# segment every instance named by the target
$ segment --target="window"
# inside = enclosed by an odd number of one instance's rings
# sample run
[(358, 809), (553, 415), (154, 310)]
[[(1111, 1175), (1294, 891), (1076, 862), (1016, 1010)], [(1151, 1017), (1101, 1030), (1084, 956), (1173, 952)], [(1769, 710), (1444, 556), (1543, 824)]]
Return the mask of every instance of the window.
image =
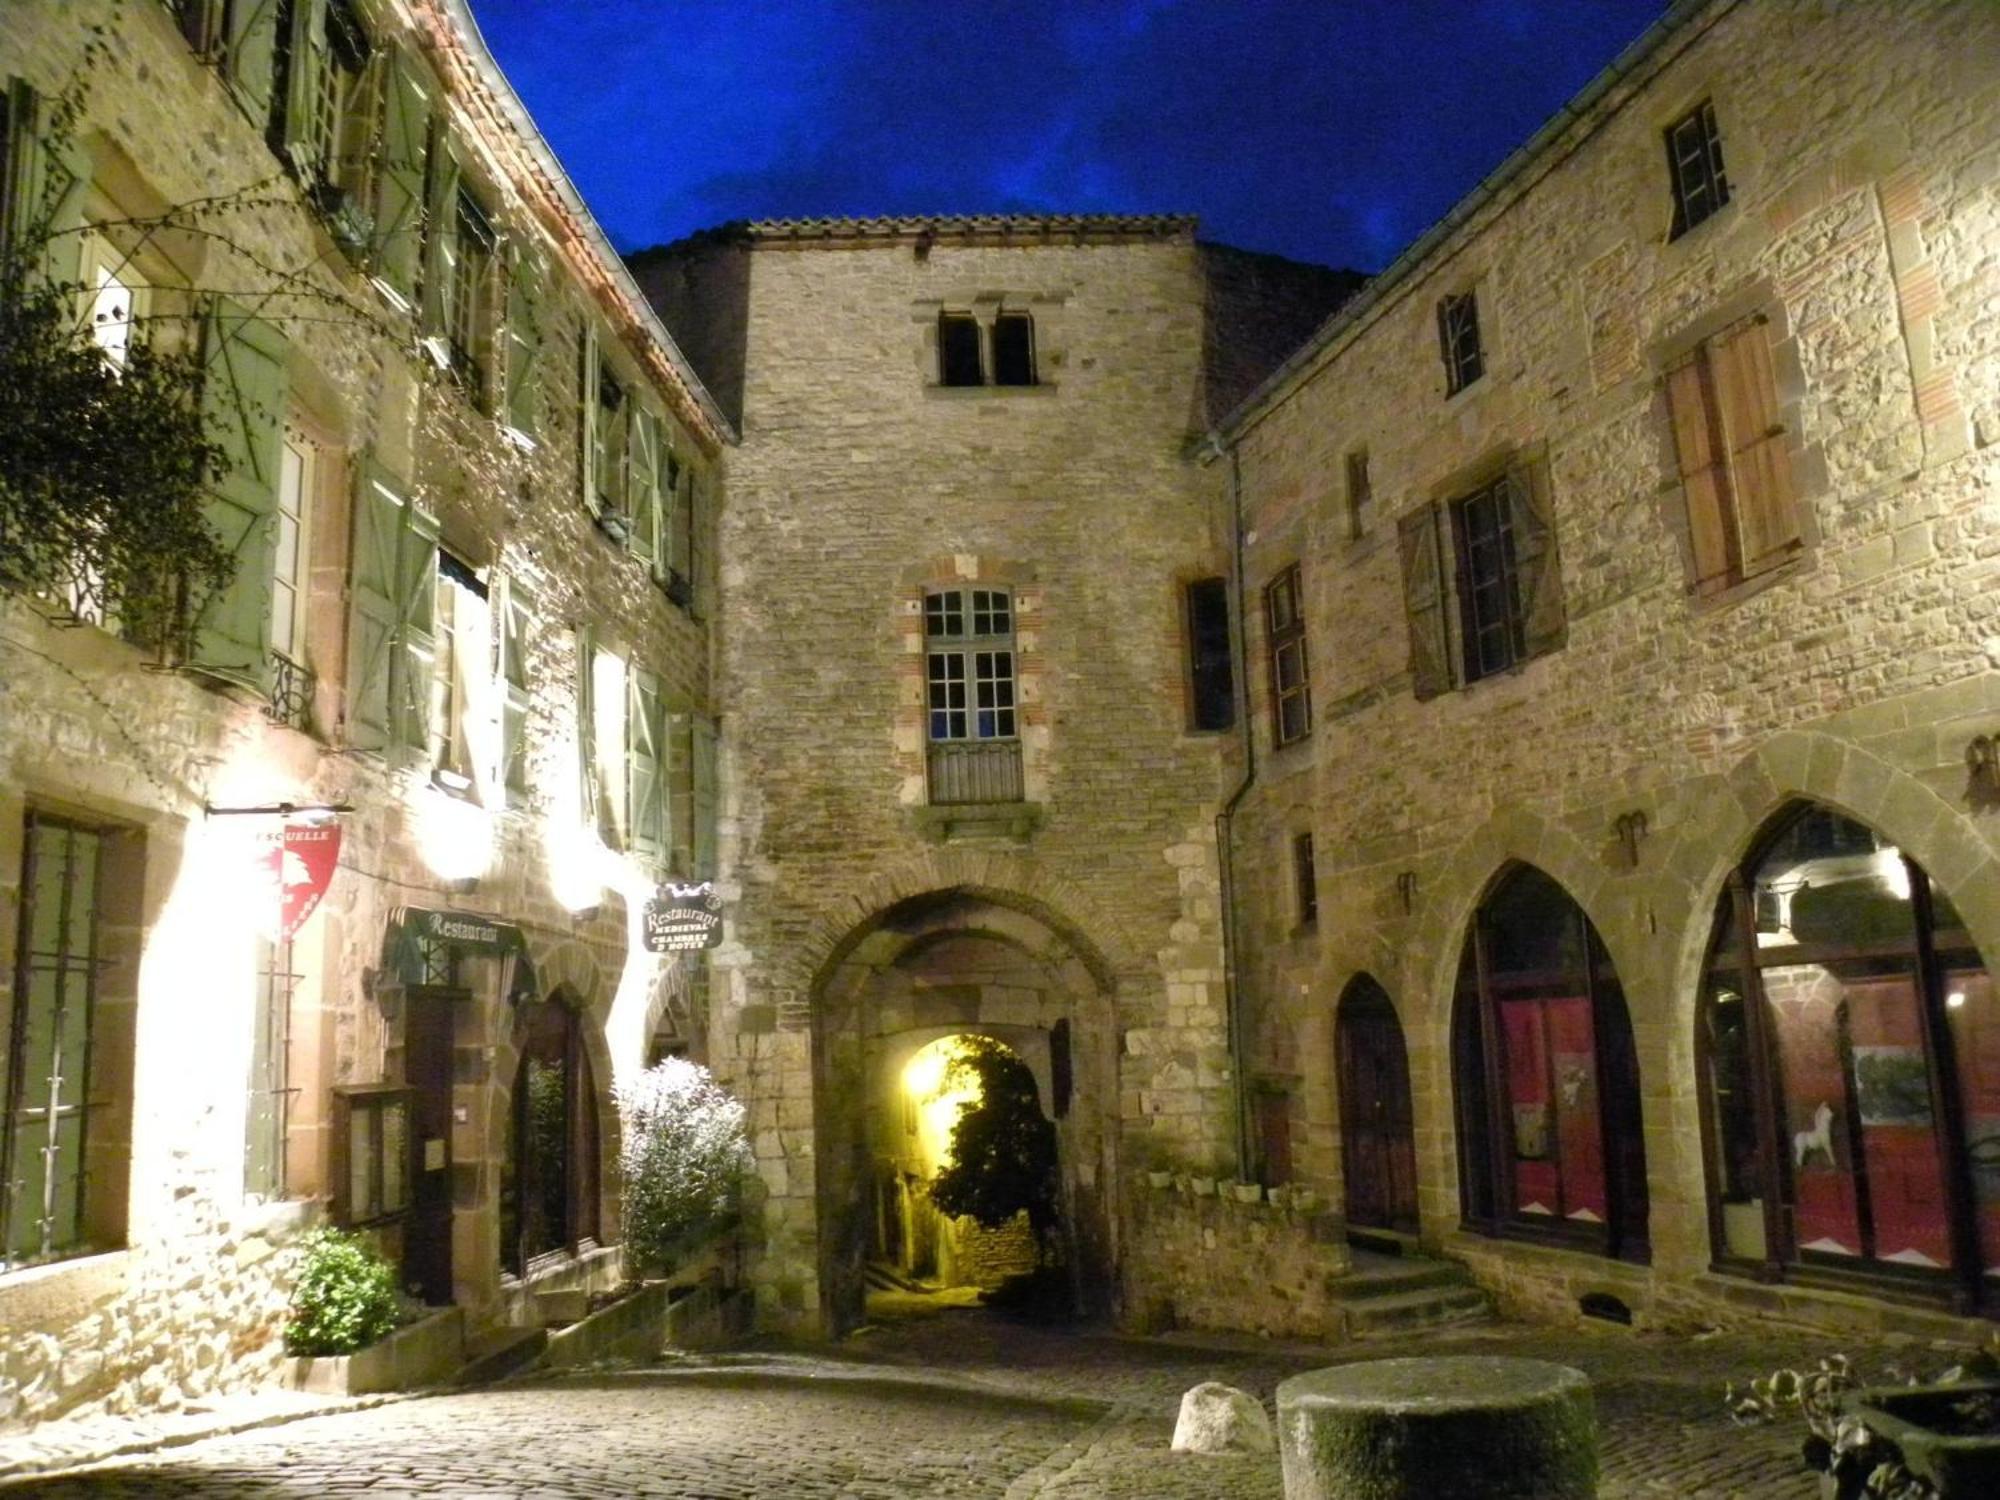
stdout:
[(1447, 377), (1447, 395), (1454, 395), (1477, 381), (1484, 371), (1475, 292), (1469, 290), (1461, 294), (1449, 295), (1439, 301), (1437, 315), (1441, 353)]
[(1184, 593), (1190, 684), (1190, 723), (1193, 730), (1225, 730), (1234, 724), (1234, 693), (1227, 586), (1222, 578), (1204, 578), (1188, 584)]
[(2000, 1264), (2000, 1078), (1990, 1064), (2000, 1040), (2000, 1007), (1990, 973), (1953, 904), (1911, 857), (1866, 826), (1824, 807), (1805, 805), (1784, 811), (1729, 882), (1717, 908), (1697, 1035), (1716, 1258), (1772, 1278), (1820, 1269), (1858, 1273), (1992, 1310)]
[(930, 801), (934, 804), (1018, 801), (1023, 797), (1015, 695), (1015, 658), (1012, 596), (1004, 589), (972, 588), (929, 592), (925, 598), (926, 695), (928, 719)]
[(452, 371), (475, 404), (485, 409), (489, 393), (487, 373), (493, 317), (492, 295), (496, 234), (482, 207), (462, 188), (455, 197), (455, 228), (443, 273), (451, 279), (447, 294), (446, 327)]
[(0, 1271), (110, 1247), (122, 1238), (128, 1151), (132, 996), (114, 989), (104, 950), (106, 929), (135, 919), (136, 890), (143, 876), (129, 855), (130, 843), (115, 832), (31, 811), (25, 821), (9, 1046), (0, 1058)]
[(938, 338), (941, 384), (947, 386), (978, 386), (985, 383), (981, 356), (981, 336), (979, 324), (971, 314), (940, 312), (938, 327)]
[(496, 779), (515, 803), (526, 793), (528, 782), (526, 727), (530, 706), (528, 663), (533, 617), (533, 600), (529, 589), (516, 578), (502, 577), (499, 603), (495, 611), (493, 678), (499, 687), (499, 762)]
[(84, 322), (92, 339), (111, 368), (122, 371), (127, 367), (133, 343), (145, 315), (146, 287), (129, 257), (117, 251), (97, 233), (85, 237), (82, 262), (82, 289)]
[(271, 717), (297, 728), (307, 728), (311, 706), (311, 676), (306, 670), (305, 613), (309, 587), (308, 551), (311, 503), (317, 481), (318, 455), (316, 447), (296, 429), (288, 428), (283, 436), (275, 510), (276, 530), (273, 555), (270, 640), (272, 656)]
[(1265, 589), (1265, 601), (1274, 740), (1279, 747), (1303, 739), (1311, 729), (1311, 712), (1300, 565), (1293, 564), (1280, 573)]
[(1374, 520), (1374, 506), (1367, 448), (1356, 448), (1347, 453), (1345, 459), (1346, 511), (1349, 539), (1359, 539), (1370, 529)]
[(1031, 386), (1036, 384), (1032, 319), (1024, 312), (1002, 312), (996, 318), (993, 329), (994, 365), (994, 384), (1000, 386)]
[(335, 1187), (332, 1217), (341, 1225), (351, 1226), (382, 1222), (402, 1216), (410, 1207), (410, 1089), (401, 1085), (337, 1086), (334, 1092)]
[(1559, 647), (1565, 638), (1565, 620), (1544, 465), (1517, 466), (1465, 495), (1425, 505), (1401, 519), (1399, 533), (1413, 689), (1420, 700), (1501, 672)]
[(1705, 101), (1667, 127), (1664, 135), (1674, 207), (1669, 238), (1677, 238), (1715, 213), (1729, 201), (1729, 188), (1723, 165), (1719, 133), (1712, 101)]
[(623, 544), (629, 537), (629, 524), (626, 458), (629, 418), (626, 389), (600, 351), (594, 331), (586, 328), (581, 344), (582, 431), (581, 436), (584, 497), (586, 508), (608, 536)]
[(1317, 916), (1317, 886), (1314, 857), (1313, 835), (1309, 830), (1294, 834), (1292, 841), (1292, 865), (1297, 926), (1303, 928), (1315, 925)]
[(1783, 565), (1801, 552), (1805, 539), (1794, 487), (1788, 432), (1779, 402), (1769, 324), (1760, 316), (1744, 320), (1701, 344), (1666, 372), (1666, 390), (1683, 490), (1693, 589), (1698, 596), (1710, 596)]
[(437, 573), (431, 634), (432, 671), (428, 717), (431, 763), (439, 783), (458, 793), (475, 793), (475, 759), (472, 742), (478, 715), (473, 702), (476, 694), (483, 701), (486, 681), (483, 675), (491, 659), (488, 586), (471, 565), (441, 547), (436, 554)]
[(1619, 979), (1592, 922), (1561, 886), (1537, 869), (1515, 865), (1483, 900), (1463, 950), (1453, 1017), (1453, 1061), (1465, 1219), (1487, 1233), (1525, 1231), (1628, 1259), (1647, 1259), (1648, 1203), (1635, 1045)]
[(521, 1062), (514, 1078), (510, 1143), (500, 1182), (501, 1252), (504, 1269), (525, 1276), (543, 1256), (580, 1250), (598, 1231), (599, 1165), (599, 1123), (594, 1081), (579, 1015), (573, 1005), (554, 997), (522, 1004), (516, 1024)]
[(290, 1031), (293, 998), (300, 976), (294, 971), (292, 942), (259, 937), (251, 1053), (246, 1110), (244, 1191), (270, 1202), (286, 1197), (286, 1143), (293, 1091), (290, 1086)]

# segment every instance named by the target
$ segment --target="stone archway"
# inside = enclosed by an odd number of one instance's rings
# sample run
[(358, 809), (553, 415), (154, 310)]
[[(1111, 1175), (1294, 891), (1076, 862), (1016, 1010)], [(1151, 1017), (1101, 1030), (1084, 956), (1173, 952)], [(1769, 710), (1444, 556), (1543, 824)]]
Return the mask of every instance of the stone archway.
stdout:
[(900, 1129), (891, 1083), (917, 1048), (941, 1036), (972, 1031), (1005, 1043), (1029, 1065), (1057, 1131), (1064, 1243), (1081, 1288), (1108, 1291), (1113, 1257), (1113, 1200), (1107, 1164), (1114, 1143), (1116, 1036), (1106, 971), (1091, 944), (1049, 914), (990, 890), (957, 886), (904, 899), (878, 912), (842, 941), (814, 988), (813, 1083), (820, 1296), (825, 1329), (836, 1335), (857, 1326), (863, 1315), (866, 1264), (878, 1245), (879, 1208), (897, 1164), (880, 1146)]

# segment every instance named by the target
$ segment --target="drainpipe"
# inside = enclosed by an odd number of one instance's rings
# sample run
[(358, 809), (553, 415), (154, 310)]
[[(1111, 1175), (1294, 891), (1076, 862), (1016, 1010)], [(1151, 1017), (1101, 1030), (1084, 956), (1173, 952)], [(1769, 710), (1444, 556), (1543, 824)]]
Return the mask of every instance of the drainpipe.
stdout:
[[(1235, 597), (1234, 630), (1236, 677), (1235, 696), (1243, 755), (1243, 774), (1215, 818), (1219, 871), (1225, 1017), (1234, 1100), (1237, 1180), (1249, 1180), (1252, 1163), (1250, 1101), (1245, 1066), (1248, 1048), (1237, 956), (1239, 947), (1233, 873), (1233, 818), (1256, 778), (1255, 739), (1249, 711), (1243, 569), (1244, 541), (1240, 503), (1240, 455), (1234, 442), (1227, 449), (1232, 588)], [(1211, 436), (1211, 457), (1222, 456), (1221, 443)]]

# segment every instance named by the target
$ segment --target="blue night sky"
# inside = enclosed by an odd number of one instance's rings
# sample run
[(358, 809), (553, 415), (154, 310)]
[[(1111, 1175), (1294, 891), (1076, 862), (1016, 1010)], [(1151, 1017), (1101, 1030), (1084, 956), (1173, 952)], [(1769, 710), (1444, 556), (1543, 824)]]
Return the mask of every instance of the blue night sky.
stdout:
[(1204, 238), (1334, 265), (1377, 271), (1557, 110), (1663, 10), (1663, 0), (565, 0), (472, 0), (489, 45), (615, 243), (629, 251), (737, 218), (979, 212), (1199, 213)]

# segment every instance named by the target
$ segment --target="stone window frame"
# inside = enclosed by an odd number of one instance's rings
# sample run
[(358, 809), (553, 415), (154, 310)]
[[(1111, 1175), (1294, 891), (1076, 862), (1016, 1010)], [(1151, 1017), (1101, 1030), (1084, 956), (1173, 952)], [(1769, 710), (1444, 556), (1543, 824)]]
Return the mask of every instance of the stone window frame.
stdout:
[(1379, 516), (1370, 467), (1370, 452), (1366, 443), (1356, 443), (1347, 448), (1343, 455), (1343, 498), (1347, 541), (1359, 542), (1369, 534)]
[(1317, 876), (1313, 832), (1309, 829), (1295, 830), (1290, 839), (1290, 867), (1292, 878), (1295, 933), (1303, 933), (1316, 928), (1319, 909)]
[[(1062, 312), (1068, 293), (1015, 290), (969, 290), (912, 302), (912, 321), (922, 329), (915, 355), (926, 398), (951, 400), (1019, 398), (1054, 395), (1059, 387), (1056, 375), (1065, 364), (1067, 351), (1062, 332)], [(946, 320), (963, 318), (975, 323), (979, 333), (979, 382), (948, 384), (944, 379), (942, 339)], [(995, 332), (1001, 318), (1027, 319), (1031, 379), (1025, 383), (997, 383)]]
[[(1721, 148), (1722, 141), (1712, 94), (1680, 113), (1662, 128), (1661, 137), (1667, 159), (1672, 214), (1666, 239), (1671, 243), (1717, 216), (1733, 199)], [(1696, 189), (1707, 206), (1697, 208)]]
[(1480, 385), (1491, 363), (1488, 332), (1482, 319), (1478, 283), (1468, 283), (1458, 290), (1442, 293), (1435, 304), (1435, 316), (1439, 355), (1445, 378), (1444, 396), (1448, 401)]
[[(1674, 541), (1691, 610), (1698, 615), (1712, 614), (1813, 569), (1821, 540), (1816, 500), (1830, 489), (1822, 441), (1805, 441), (1803, 411), (1807, 387), (1797, 333), (1773, 282), (1761, 280), (1712, 303), (1708, 309), (1653, 344), (1646, 354), (1652, 389), (1650, 413), (1656, 437), (1660, 476), (1658, 501), (1662, 525)], [(1784, 428), (1799, 543), (1792, 555), (1780, 564), (1703, 593), (1673, 427), (1673, 413), (1668, 388), (1668, 373), (1718, 336), (1753, 318), (1762, 320), (1770, 342), (1780, 425)]]
[[(1211, 734), (1233, 730), (1237, 721), (1234, 619), (1235, 610), (1228, 580), (1219, 572), (1204, 570), (1186, 572), (1177, 578), (1181, 644), (1186, 667), (1183, 683), (1186, 732), (1194, 734)], [(1220, 622), (1213, 617), (1219, 606)], [(1220, 623), (1219, 639), (1213, 633)]]

